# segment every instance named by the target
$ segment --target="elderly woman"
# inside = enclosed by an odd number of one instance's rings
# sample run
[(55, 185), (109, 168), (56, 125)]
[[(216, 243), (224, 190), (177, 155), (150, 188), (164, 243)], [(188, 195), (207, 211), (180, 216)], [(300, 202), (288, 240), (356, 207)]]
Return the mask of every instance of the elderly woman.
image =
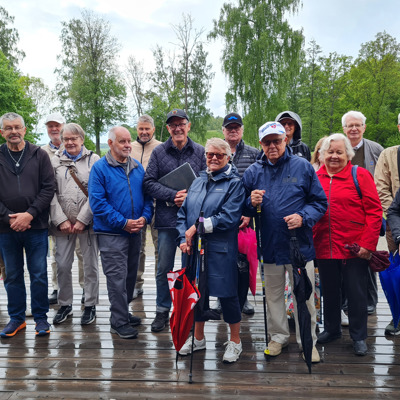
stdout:
[[(355, 354), (362, 356), (367, 353), (367, 346), (365, 340), (367, 336), (367, 296), (368, 262), (372, 251), (376, 250), (382, 219), (382, 209), (372, 176), (365, 168), (357, 167), (356, 175), (362, 198), (357, 191), (355, 179), (353, 179), (351, 162), (354, 152), (349, 141), (345, 135), (336, 133), (326, 138), (321, 147), (321, 157), (324, 164), (316, 173), (326, 194), (328, 201), (328, 209), (326, 213), (314, 227), (314, 243), (324, 299), (324, 330), (318, 337), (318, 343), (324, 344), (341, 337), (341, 283), (343, 278), (344, 285), (348, 298), (349, 331), (352, 339)], [(356, 243), (361, 247), (358, 256), (353, 255), (344, 245)]]
[[(214, 296), (220, 299), (224, 319), (230, 326), (230, 336), (222, 361), (230, 363), (237, 361), (242, 351), (242, 346), (239, 334), (240, 330), (241, 312), (237, 291), (237, 279), (238, 229), (245, 197), (245, 191), (235, 166), (228, 162), (231, 156), (230, 146), (224, 140), (217, 138), (208, 139), (205, 147), (207, 170), (200, 173), (200, 177), (194, 181), (182, 206), (178, 213), (177, 229), (179, 233), (181, 252), (191, 254), (194, 245), (195, 225), (201, 211), (204, 211), (205, 238), (207, 242), (208, 282), (209, 296)], [(204, 333), (204, 320), (195, 312), (195, 323), (193, 352), (207, 348)], [(192, 349), (192, 338), (190, 337), (178, 353), (182, 355), (190, 354)]]
[(98, 249), (97, 238), (92, 229), (92, 221), (93, 217), (88, 200), (87, 187), (90, 171), (94, 163), (99, 160), (99, 156), (86, 149), (84, 145), (85, 132), (77, 123), (65, 124), (61, 132), (61, 138), (66, 148), (63, 152), (58, 151), (52, 159), (56, 182), (56, 191), (50, 207), (50, 215), (54, 234), (56, 238), (56, 249), (57, 277), (59, 288), (58, 301), (61, 306), (53, 320), (53, 324), (59, 324), (65, 321), (72, 313), (73, 292), (72, 281), (72, 268), (76, 240), (79, 240), (84, 262), (84, 278), (85, 306), (81, 319), (81, 325), (87, 325), (94, 321), (96, 314), (96, 305), (98, 301), (99, 286), (98, 265)]

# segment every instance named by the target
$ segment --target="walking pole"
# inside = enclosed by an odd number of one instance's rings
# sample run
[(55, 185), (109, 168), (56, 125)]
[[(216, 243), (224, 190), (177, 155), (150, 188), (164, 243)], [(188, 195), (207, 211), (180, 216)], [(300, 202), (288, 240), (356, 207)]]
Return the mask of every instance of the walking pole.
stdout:
[(257, 242), (259, 251), (260, 259), (260, 270), (262, 285), (263, 304), (264, 316), (265, 337), (266, 343), (266, 347), (264, 351), (264, 357), (268, 360), (270, 352), (268, 346), (268, 341), (267, 318), (266, 302), (265, 283), (264, 269), (263, 260), (262, 246), (261, 233), (261, 204), (257, 206)]
[[(196, 279), (195, 283), (196, 287), (199, 287), (199, 281), (200, 267), (203, 271), (204, 267), (204, 245), (203, 241), (204, 227), (204, 211), (200, 211), (199, 222), (197, 233), (198, 233), (198, 255), (199, 259), (197, 264), (196, 273)], [(195, 329), (195, 320), (197, 303), (194, 310), (193, 329), (192, 342), (191, 353), (190, 364), (189, 379), (189, 383), (193, 383), (192, 378), (193, 354), (194, 343)]]

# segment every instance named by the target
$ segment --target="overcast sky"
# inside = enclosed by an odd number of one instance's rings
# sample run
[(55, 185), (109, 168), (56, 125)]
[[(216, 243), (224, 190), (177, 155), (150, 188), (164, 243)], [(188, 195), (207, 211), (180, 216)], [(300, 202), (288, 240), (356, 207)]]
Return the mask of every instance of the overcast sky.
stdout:
[[(90, 9), (100, 14), (111, 23), (111, 32), (121, 42), (120, 65), (124, 66), (129, 55), (134, 55), (137, 60), (143, 60), (148, 69), (153, 68), (152, 49), (158, 44), (165, 48), (172, 48), (175, 36), (170, 24), (179, 24), (182, 19), (182, 13), (190, 13), (195, 20), (194, 24), (197, 29), (204, 27), (207, 33), (213, 26), (213, 19), (218, 19), (223, 1), (216, 0), (59, 0), (2, 0), (1, 5), (15, 18), (14, 25), (20, 36), (19, 48), (27, 54), (20, 67), (23, 73), (42, 78), (49, 87), (53, 89), (55, 82), (54, 70), (57, 65), (56, 56), (62, 52), (59, 38), (61, 30), (61, 22), (80, 17), (82, 9)], [(377, 32), (385, 31), (400, 40), (400, 26), (396, 14), (399, 2), (395, 0), (304, 0), (303, 5), (298, 14), (290, 18), (292, 27), (303, 30), (307, 43), (314, 38), (322, 49), (324, 54), (335, 51), (340, 54), (357, 56), (361, 44), (374, 39)], [(226, 83), (220, 64), (221, 42), (211, 42), (207, 47), (210, 62), (216, 75), (212, 85), (209, 107), (215, 115), (223, 116), (226, 112), (224, 102)]]

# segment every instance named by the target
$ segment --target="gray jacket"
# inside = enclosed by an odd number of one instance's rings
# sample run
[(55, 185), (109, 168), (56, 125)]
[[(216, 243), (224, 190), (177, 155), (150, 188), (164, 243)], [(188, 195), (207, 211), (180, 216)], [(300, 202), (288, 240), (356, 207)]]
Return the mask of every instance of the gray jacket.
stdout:
[(381, 145), (373, 141), (364, 138), (364, 152), (365, 156), (364, 161), (364, 168), (365, 168), (374, 176), (375, 167), (379, 157), (381, 153), (384, 149)]

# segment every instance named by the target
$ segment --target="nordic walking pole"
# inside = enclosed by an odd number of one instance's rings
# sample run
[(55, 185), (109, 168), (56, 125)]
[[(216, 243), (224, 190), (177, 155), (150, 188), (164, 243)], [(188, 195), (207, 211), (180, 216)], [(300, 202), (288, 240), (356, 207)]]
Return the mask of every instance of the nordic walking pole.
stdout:
[(267, 318), (266, 302), (265, 283), (264, 269), (263, 260), (262, 246), (261, 233), (261, 204), (257, 206), (257, 228), (258, 226), (257, 233), (258, 233), (257, 238), (257, 242), (259, 251), (260, 259), (260, 270), (262, 285), (263, 303), (264, 317), (265, 337), (266, 343), (266, 347), (264, 351), (264, 355), (267, 360), (270, 353), (268, 346), (268, 341)]

